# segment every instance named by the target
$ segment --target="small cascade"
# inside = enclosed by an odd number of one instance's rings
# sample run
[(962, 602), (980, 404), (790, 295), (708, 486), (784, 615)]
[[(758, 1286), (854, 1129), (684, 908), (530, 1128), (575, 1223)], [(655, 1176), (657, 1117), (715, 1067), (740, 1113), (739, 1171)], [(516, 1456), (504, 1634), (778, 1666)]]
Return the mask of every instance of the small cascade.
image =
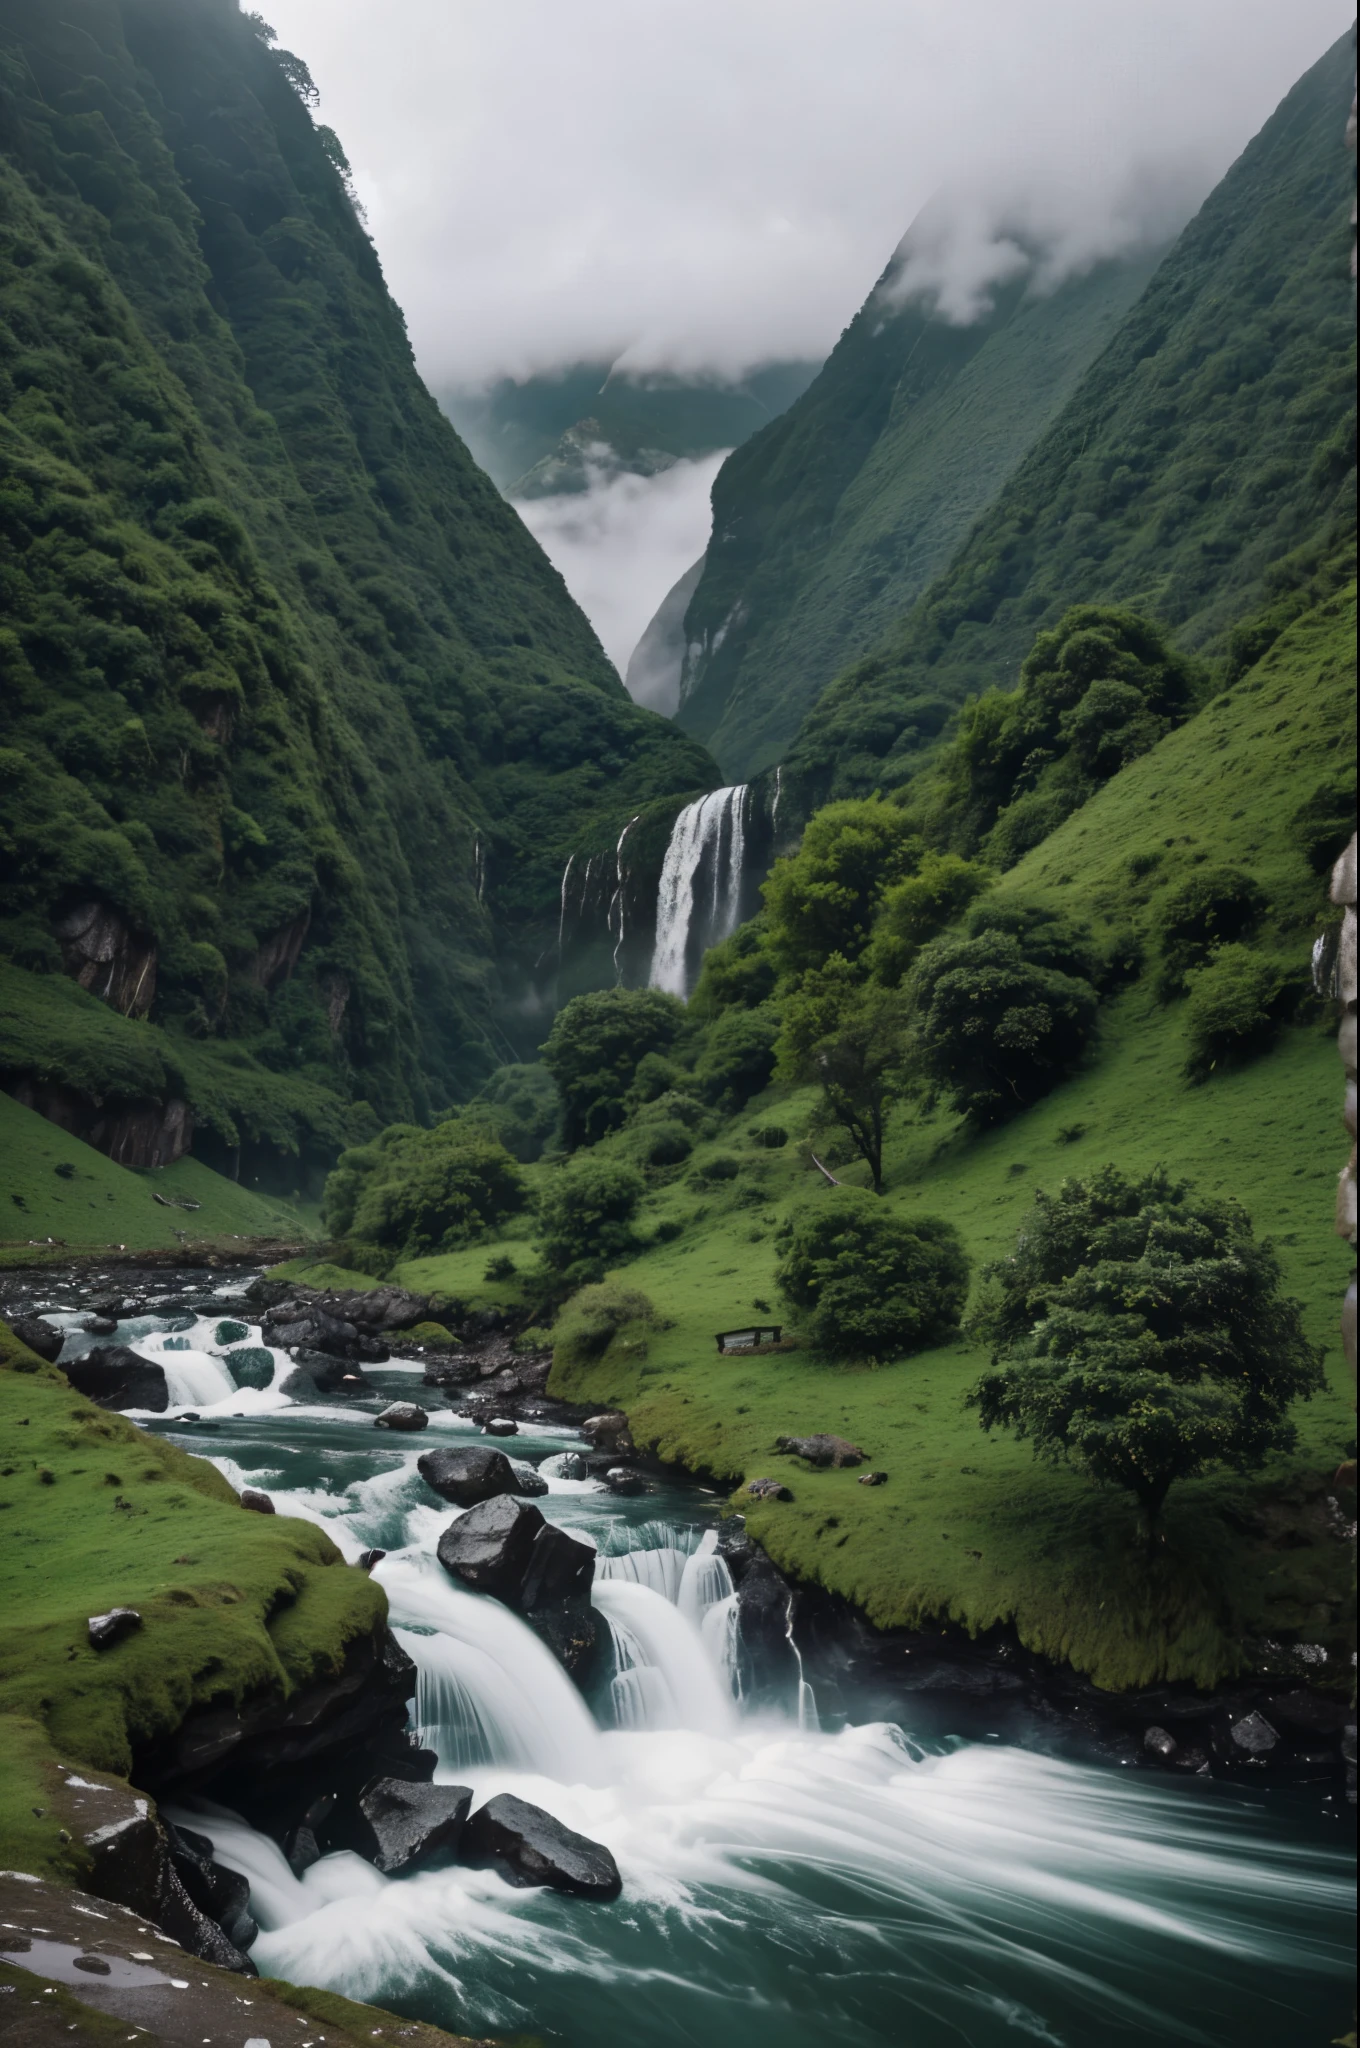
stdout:
[(686, 998), (691, 986), (692, 955), (728, 936), (740, 920), (745, 841), (746, 784), (717, 789), (681, 810), (674, 822), (663, 865), (658, 892), (656, 939), (650, 976), (651, 985)]
[(560, 900), (558, 946), (559, 965), (563, 955), (568, 901), (568, 892), (573, 865), (576, 857), (574, 853), (568, 859), (562, 875)]
[(797, 1645), (793, 1624), (794, 1607), (793, 1594), (789, 1592), (786, 1610), (786, 1637), (795, 1662), (797, 1677), (797, 1720), (800, 1731), (817, 1732), (820, 1726), (814, 1690), (806, 1678), (801, 1653)]
[(134, 1348), (162, 1369), (166, 1382), (170, 1409), (207, 1408), (237, 1395), (238, 1389), (230, 1372), (220, 1359), (191, 1348), (178, 1349), (185, 1339), (172, 1337), (167, 1339), (142, 1339)]
[(625, 938), (626, 892), (626, 873), (623, 863), (623, 849), (629, 833), (640, 820), (640, 814), (635, 814), (622, 829), (615, 850), (616, 880), (607, 915), (608, 927), (616, 935), (613, 959), (616, 981), (622, 979), (622, 954)]
[(679, 1727), (722, 1736), (734, 1728), (732, 1697), (705, 1654), (696, 1631), (674, 1604), (647, 1586), (619, 1578), (606, 1578), (594, 1587), (594, 1603), (623, 1641), (627, 1662), (620, 1676), (637, 1681), (628, 1690), (629, 1705), (647, 1717), (633, 1726)]

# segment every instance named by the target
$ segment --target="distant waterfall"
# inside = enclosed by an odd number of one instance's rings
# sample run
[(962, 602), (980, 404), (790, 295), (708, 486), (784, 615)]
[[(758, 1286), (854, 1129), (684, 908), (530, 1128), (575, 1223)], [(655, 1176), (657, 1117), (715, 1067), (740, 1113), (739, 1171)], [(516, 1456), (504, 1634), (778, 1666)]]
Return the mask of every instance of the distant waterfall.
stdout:
[(684, 808), (675, 819), (662, 870), (658, 894), (656, 940), (650, 976), (650, 985), (684, 997), (689, 993), (692, 943), (699, 938), (706, 947), (729, 935), (739, 921), (744, 852), (746, 784), (718, 789)]

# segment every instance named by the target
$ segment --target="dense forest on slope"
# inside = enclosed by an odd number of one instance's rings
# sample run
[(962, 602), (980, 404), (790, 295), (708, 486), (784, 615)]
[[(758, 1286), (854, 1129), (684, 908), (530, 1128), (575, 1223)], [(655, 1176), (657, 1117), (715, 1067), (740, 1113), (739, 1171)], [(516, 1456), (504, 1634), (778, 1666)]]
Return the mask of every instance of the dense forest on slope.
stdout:
[(1276, 628), (1342, 573), (1355, 518), (1354, 319), (1344, 272), (1354, 166), (1340, 143), (1352, 91), (1353, 49), (1347, 35), (1301, 78), (1188, 226), (1113, 340), (949, 564), (893, 632), (831, 685), (805, 722), (785, 764), (808, 806), (833, 793), (901, 783), (953, 705), (987, 686), (1011, 688), (1036, 631), (1079, 600), (1122, 601), (1169, 624), (1181, 645), (1223, 653), (1237, 621), (1275, 609), (1233, 661), (1252, 658)]
[(333, 1149), (355, 1097), (389, 1120), (454, 1099), (506, 1055), (495, 1014), (554, 912), (561, 864), (580, 836), (647, 800), (712, 784), (713, 766), (693, 743), (631, 703), (556, 571), (463, 448), (416, 375), (404, 326), (352, 201), (341, 144), (318, 120), (307, 69), (225, 0), (76, 0), (9, 8), (0, 44), (3, 318), (0, 328), (0, 560), (6, 628), (1, 644), (5, 995), (0, 1003), (0, 1070), (77, 1123), (94, 1105), (182, 1098), (224, 1146)]
[(687, 653), (677, 722), (710, 745), (730, 781), (746, 777), (779, 759), (819, 693), (848, 661), (871, 646), (939, 571), (1014, 466), (1053, 417), (1148, 280), (1157, 257), (1150, 250), (1102, 264), (1050, 291), (1036, 287), (1037, 266), (996, 288), (993, 306), (969, 325), (955, 324), (938, 313), (933, 294), (898, 302), (894, 287), (913, 252), (915, 230), (908, 235), (808, 392), (730, 458), (715, 482), (713, 535), (686, 619)]

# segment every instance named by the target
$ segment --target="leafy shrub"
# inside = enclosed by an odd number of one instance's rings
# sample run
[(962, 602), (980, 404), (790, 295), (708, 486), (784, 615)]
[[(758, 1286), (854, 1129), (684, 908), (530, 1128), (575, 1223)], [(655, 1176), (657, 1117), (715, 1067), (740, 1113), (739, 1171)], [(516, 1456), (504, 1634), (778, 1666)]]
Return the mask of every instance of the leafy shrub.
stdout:
[(732, 1010), (720, 1016), (706, 1034), (704, 1048), (695, 1066), (695, 1081), (705, 1100), (728, 1115), (738, 1112), (770, 1083), (774, 1070), (777, 1023), (767, 1010)]
[(638, 1063), (628, 1095), (629, 1106), (651, 1104), (665, 1094), (679, 1087), (687, 1077), (685, 1069), (676, 1062), (659, 1053), (652, 1052), (644, 1055)]
[(556, 1175), (539, 1201), (539, 1239), (544, 1261), (553, 1271), (581, 1282), (600, 1277), (610, 1260), (629, 1257), (638, 1247), (631, 1223), (646, 1188), (641, 1174), (633, 1167), (600, 1159), (584, 1159)]
[(1095, 951), (1080, 929), (1054, 917), (1016, 915), (1023, 906), (1006, 906), (1013, 929), (979, 929), (973, 937), (939, 940), (925, 950), (909, 982), (908, 994), (917, 1019), (916, 1056), (925, 1075), (950, 1091), (956, 1107), (983, 1126), (1001, 1123), (1039, 1099), (1077, 1066), (1094, 1027), (1099, 1003), (1088, 973), (1072, 970), (1091, 963)]
[(693, 1149), (693, 1140), (683, 1124), (678, 1121), (672, 1120), (639, 1126), (638, 1154), (644, 1165), (655, 1168), (662, 1168), (679, 1164), (689, 1157)]
[(988, 860), (999, 870), (1009, 870), (1053, 832), (1078, 805), (1080, 798), (1073, 789), (1068, 787), (1041, 792), (1026, 792), (1001, 810), (996, 822), (981, 843)]
[(828, 1356), (876, 1359), (908, 1355), (942, 1341), (958, 1328), (967, 1294), (970, 1266), (959, 1234), (951, 1224), (933, 1217), (897, 1217), (866, 1190), (840, 1187), (795, 1215), (776, 1277), (783, 1296), (801, 1315), (811, 1341)]
[(523, 1164), (539, 1160), (558, 1120), (562, 1106), (552, 1077), (541, 1064), (514, 1064), (501, 1067), (485, 1081), (468, 1103), (445, 1120), (460, 1122), (465, 1128), (480, 1127), (489, 1131)]
[(717, 1183), (735, 1179), (741, 1171), (741, 1161), (730, 1154), (718, 1154), (702, 1162), (695, 1170), (696, 1177), (701, 1180)]
[(706, 952), (698, 982), (689, 1003), (690, 1014), (702, 1019), (714, 1017), (731, 1008), (756, 1009), (774, 993), (778, 971), (767, 945), (766, 921), (762, 915), (740, 926), (738, 930)]
[(1185, 1071), (1193, 1079), (1203, 1082), (1218, 1065), (1249, 1057), (1266, 1049), (1279, 1023), (1279, 1002), (1285, 979), (1278, 966), (1240, 945), (1225, 945), (1217, 950), (1206, 966), (1191, 976), (1186, 1015), (1189, 1050)]
[(543, 1351), (552, 1349), (553, 1340), (551, 1331), (541, 1326), (533, 1325), (522, 1331), (511, 1340), (511, 1350), (517, 1352)]
[(673, 1045), (685, 1021), (685, 1006), (674, 996), (651, 988), (635, 990), (614, 989), (578, 996), (558, 1014), (542, 1052), (544, 1066), (555, 1082), (564, 1106), (562, 1139), (569, 1149), (592, 1144), (625, 1121), (628, 1095), (641, 1062), (649, 1053), (664, 1053)]
[(652, 1326), (659, 1320), (651, 1300), (639, 1290), (626, 1288), (612, 1282), (584, 1286), (565, 1305), (554, 1324), (552, 1339), (555, 1355), (568, 1364), (593, 1362), (603, 1355), (617, 1334), (631, 1325)]
[(405, 1257), (420, 1256), (471, 1242), (524, 1205), (526, 1193), (516, 1162), (499, 1143), (480, 1132), (464, 1133), (454, 1124), (427, 1131), (404, 1125), (390, 1127), (371, 1145), (346, 1152), (327, 1181), (322, 1204), (323, 1217), (332, 1233), (399, 1250)]
[(872, 973), (887, 986), (896, 987), (923, 947), (958, 919), (975, 899), (993, 884), (992, 872), (982, 863), (932, 851), (923, 855), (918, 872), (889, 888), (883, 896), (874, 928), (870, 959)]
[(905, 813), (897, 806), (874, 798), (829, 804), (813, 814), (797, 853), (778, 860), (763, 887), (771, 953), (781, 970), (797, 975), (821, 966), (834, 952), (854, 961), (868, 943), (874, 916), (885, 890), (917, 869), (924, 848)]
[(678, 1090), (669, 1090), (634, 1113), (633, 1122), (640, 1129), (656, 1124), (673, 1121), (678, 1122), (692, 1133), (713, 1125), (715, 1121), (713, 1112), (691, 1094)]
[(489, 1282), (507, 1281), (516, 1277), (518, 1270), (514, 1258), (507, 1254), (498, 1254), (489, 1261), (484, 1271), (484, 1279)]
[(788, 1144), (789, 1132), (778, 1124), (755, 1125), (749, 1128), (748, 1135), (752, 1143), (764, 1149), (781, 1149)]
[(1323, 1386), (1320, 1358), (1304, 1337), (1299, 1304), (1279, 1294), (1280, 1268), (1270, 1245), (1255, 1242), (1247, 1213), (1237, 1203), (1200, 1197), (1160, 1169), (1136, 1179), (1109, 1165), (1086, 1181), (1065, 1181), (1053, 1198), (1039, 1193), (1012, 1255), (988, 1272), (996, 1293), (982, 1324), (994, 1342), (993, 1365), (968, 1396), (985, 1428), (1008, 1427), (1031, 1439), (1037, 1457), (1071, 1461), (1099, 1483), (1117, 1485), (1135, 1494), (1150, 1529), (1156, 1523), (1171, 1484), (1219, 1463), (1247, 1472), (1295, 1443), (1288, 1405)]
[(1162, 961), (1158, 979), (1159, 992), (1165, 997), (1183, 992), (1187, 972), (1205, 963), (1215, 948), (1251, 937), (1259, 927), (1269, 905), (1263, 889), (1249, 873), (1231, 866), (1206, 866), (1193, 870), (1186, 880), (1167, 894), (1156, 921)]

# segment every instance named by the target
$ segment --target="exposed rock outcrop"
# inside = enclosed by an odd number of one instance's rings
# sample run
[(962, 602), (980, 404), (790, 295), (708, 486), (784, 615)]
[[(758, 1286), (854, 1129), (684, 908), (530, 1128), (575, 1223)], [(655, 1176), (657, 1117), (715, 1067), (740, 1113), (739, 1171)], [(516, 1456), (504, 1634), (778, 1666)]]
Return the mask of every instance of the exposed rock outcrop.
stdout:
[(151, 1169), (167, 1166), (191, 1150), (195, 1125), (192, 1111), (184, 1100), (175, 1096), (159, 1103), (113, 1104), (96, 1100), (62, 1084), (25, 1077), (15, 1080), (11, 1090), (15, 1099), (116, 1162), (129, 1167)]
[(806, 1437), (779, 1436), (776, 1440), (776, 1449), (791, 1455), (795, 1455), (818, 1467), (852, 1467), (862, 1462), (866, 1454), (861, 1448), (834, 1434), (816, 1434)]
[(127, 1017), (143, 1018), (149, 1013), (156, 989), (157, 949), (151, 937), (134, 932), (122, 915), (107, 903), (89, 899), (74, 906), (54, 925), (66, 973), (88, 991)]
[(60, 1368), (74, 1388), (101, 1407), (116, 1410), (136, 1409), (163, 1414), (169, 1407), (168, 1386), (163, 1368), (125, 1346), (107, 1346), (66, 1363)]
[(520, 1613), (574, 1675), (580, 1675), (598, 1646), (599, 1624), (589, 1599), (595, 1566), (595, 1551), (546, 1520), (537, 1508), (503, 1494), (472, 1507), (444, 1530), (437, 1547), (438, 1560), (452, 1576), (477, 1590), (489, 1593)]

